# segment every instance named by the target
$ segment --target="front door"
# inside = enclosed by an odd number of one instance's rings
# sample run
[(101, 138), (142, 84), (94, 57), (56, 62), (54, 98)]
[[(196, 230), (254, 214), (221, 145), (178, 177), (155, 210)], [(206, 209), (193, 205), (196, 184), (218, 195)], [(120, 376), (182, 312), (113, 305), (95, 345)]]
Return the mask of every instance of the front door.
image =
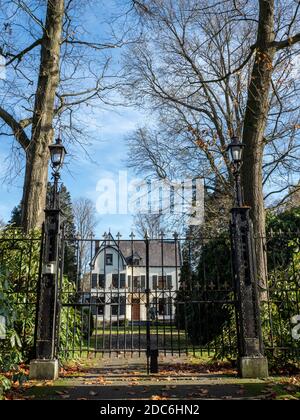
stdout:
[(132, 321), (140, 321), (140, 300), (138, 299), (133, 299), (132, 304)]

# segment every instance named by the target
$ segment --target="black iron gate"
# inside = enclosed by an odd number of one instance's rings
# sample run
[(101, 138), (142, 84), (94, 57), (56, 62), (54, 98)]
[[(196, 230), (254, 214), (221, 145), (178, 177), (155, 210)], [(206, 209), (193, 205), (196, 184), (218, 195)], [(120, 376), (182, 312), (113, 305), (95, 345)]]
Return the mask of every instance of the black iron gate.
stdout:
[[(141, 240), (136, 240), (133, 236), (128, 240), (107, 235), (101, 240), (60, 237), (59, 258), (56, 277), (49, 277), (50, 282), (57, 281), (59, 323), (55, 329), (59, 336), (56, 357), (63, 358), (75, 356), (129, 354), (143, 355), (148, 352), (158, 350), (160, 354), (181, 355), (191, 354), (205, 358), (211, 356), (218, 358), (228, 357), (234, 360), (238, 354), (236, 311), (237, 303), (234, 284), (236, 280), (232, 272), (230, 235), (225, 233), (216, 237), (184, 238), (179, 237)], [(34, 348), (37, 352), (37, 336), (35, 332), (35, 313), (39, 313), (41, 305), (38, 289), (42, 286), (43, 265), (42, 260), (44, 253), (41, 245), (45, 243), (38, 235), (24, 235), (21, 230), (11, 228), (0, 231), (0, 317), (6, 329), (4, 338), (0, 333), (0, 359), (6, 360), (10, 357), (28, 361), (35, 357)], [(268, 356), (274, 363), (297, 362), (299, 367), (300, 353), (299, 327), (300, 307), (300, 267), (299, 232), (271, 232), (263, 241), (267, 244), (268, 276), (267, 299), (263, 300), (261, 307), (261, 321), (265, 350)], [(20, 341), (20, 347), (13, 346), (17, 336)]]
[(159, 352), (159, 354), (212, 356), (236, 352), (235, 298), (231, 268), (231, 257), (229, 236), (220, 239), (204, 238), (196, 241), (188, 238), (181, 239), (176, 235), (170, 239), (165, 238), (137, 240), (133, 236), (128, 240), (122, 239), (120, 235), (115, 238), (110, 234), (99, 240), (84, 240), (77, 238), (64, 238), (64, 271), (61, 276), (60, 287), (61, 314), (60, 321), (60, 351), (63, 355), (82, 354), (134, 354), (141, 355)]

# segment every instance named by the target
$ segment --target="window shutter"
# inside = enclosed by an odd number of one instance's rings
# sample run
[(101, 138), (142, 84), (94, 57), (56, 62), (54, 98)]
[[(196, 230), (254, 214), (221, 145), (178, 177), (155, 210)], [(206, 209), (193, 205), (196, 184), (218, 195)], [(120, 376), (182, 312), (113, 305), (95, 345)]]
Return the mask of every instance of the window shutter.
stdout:
[(113, 274), (112, 277), (112, 288), (117, 289), (118, 289), (119, 283), (118, 285), (119, 281), (119, 277), (118, 274)]
[(172, 280), (172, 276), (170, 275), (168, 276), (167, 277), (167, 287), (170, 291), (173, 287)]
[(114, 316), (118, 316), (119, 312), (119, 301), (118, 297), (113, 297), (111, 300), (111, 315)]
[(138, 276), (134, 276), (133, 281), (133, 291), (137, 291), (136, 292), (140, 291), (140, 277)]
[(99, 277), (99, 286), (101, 289), (105, 289), (106, 287), (105, 275), (104, 274), (100, 274)]
[(120, 299), (120, 314), (121, 316), (125, 316), (126, 314), (126, 300), (124, 296), (121, 296)]
[(157, 281), (158, 283), (158, 277), (159, 276), (155, 275), (152, 277), (153, 281), (153, 289), (156, 290), (157, 290), (158, 286)]
[(92, 288), (97, 288), (98, 286), (98, 275), (96, 274), (92, 274)]
[(128, 288), (131, 289), (131, 275), (128, 275)]
[(146, 288), (146, 276), (141, 276), (141, 291), (144, 292)]
[(126, 278), (125, 274), (120, 274), (120, 288), (123, 289), (126, 287)]

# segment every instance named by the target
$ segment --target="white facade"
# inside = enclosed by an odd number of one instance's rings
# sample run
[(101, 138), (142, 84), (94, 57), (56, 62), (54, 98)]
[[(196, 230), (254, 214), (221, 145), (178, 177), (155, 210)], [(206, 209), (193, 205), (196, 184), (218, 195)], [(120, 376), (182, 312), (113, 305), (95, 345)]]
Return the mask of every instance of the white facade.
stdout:
[[(145, 259), (144, 250), (142, 244), (139, 245), (139, 253), (131, 248), (130, 256), (124, 255), (124, 251), (128, 250), (128, 244), (117, 242), (110, 235), (110, 239), (102, 243), (97, 252), (92, 264), (92, 271), (90, 281), (90, 291), (91, 301), (94, 305), (93, 313), (98, 322), (105, 321), (115, 322), (124, 320), (138, 322), (147, 320), (146, 301), (146, 272)], [(152, 253), (156, 255), (149, 264), (149, 288), (150, 316), (152, 320), (173, 320), (175, 315), (175, 301), (180, 275), (180, 268), (179, 263), (164, 266), (153, 264), (159, 262), (158, 256), (160, 251), (152, 244)], [(169, 257), (166, 262), (170, 264), (170, 251), (171, 246), (167, 244), (164, 252), (169, 252)], [(157, 240), (157, 248), (162, 244)]]

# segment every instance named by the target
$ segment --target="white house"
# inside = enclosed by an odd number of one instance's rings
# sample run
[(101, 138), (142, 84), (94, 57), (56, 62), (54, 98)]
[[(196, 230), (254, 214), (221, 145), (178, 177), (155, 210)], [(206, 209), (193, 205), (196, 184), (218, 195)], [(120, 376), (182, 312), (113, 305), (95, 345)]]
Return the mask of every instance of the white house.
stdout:
[[(147, 300), (146, 285), (146, 245), (144, 240), (115, 240), (110, 233), (105, 240), (96, 242), (95, 254), (91, 266), (91, 274), (85, 282), (84, 292), (88, 294), (90, 302), (93, 303), (93, 313), (99, 322), (104, 321), (114, 322), (124, 320), (136, 322), (142, 322), (147, 320), (146, 304)], [(181, 262), (180, 251), (178, 242), (170, 241), (150, 240), (149, 245), (149, 289), (150, 315), (152, 319), (170, 321), (174, 319), (175, 313), (175, 300), (179, 285)]]

